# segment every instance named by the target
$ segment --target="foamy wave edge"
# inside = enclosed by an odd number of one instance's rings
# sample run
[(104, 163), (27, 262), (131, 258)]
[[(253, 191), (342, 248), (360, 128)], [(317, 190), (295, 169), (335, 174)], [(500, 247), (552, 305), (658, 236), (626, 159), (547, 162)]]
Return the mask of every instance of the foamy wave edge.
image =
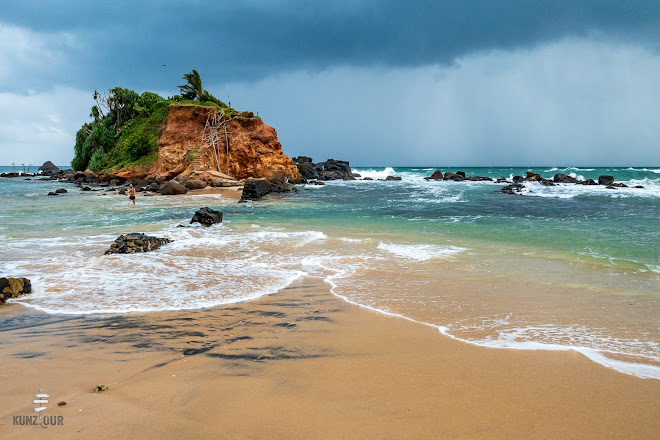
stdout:
[(586, 347), (566, 346), (555, 344), (548, 344), (533, 342), (523, 342), (493, 341), (489, 343), (466, 340), (451, 334), (448, 327), (416, 320), (404, 315), (387, 311), (351, 300), (345, 296), (335, 292), (336, 285), (332, 279), (343, 277), (344, 272), (320, 265), (326, 269), (337, 272), (322, 279), (331, 286), (330, 291), (335, 296), (350, 304), (385, 315), (395, 317), (437, 329), (440, 333), (454, 340), (472, 345), (486, 348), (501, 349), (562, 351), (574, 351), (603, 366), (622, 373), (645, 379), (653, 379), (660, 380), (660, 367), (646, 364), (636, 363), (608, 358), (600, 351)]
[(266, 296), (273, 295), (286, 288), (298, 279), (308, 275), (305, 271), (297, 271), (274, 286), (262, 289), (228, 300), (214, 301), (210, 301), (201, 304), (197, 303), (181, 307), (164, 307), (160, 308), (148, 307), (137, 307), (122, 309), (108, 309), (78, 310), (56, 309), (22, 301), (22, 299), (30, 299), (27, 297), (7, 300), (7, 302), (15, 303), (46, 313), (56, 315), (90, 315), (140, 313), (167, 312), (193, 310), (198, 310), (207, 308), (223, 306), (251, 301)]

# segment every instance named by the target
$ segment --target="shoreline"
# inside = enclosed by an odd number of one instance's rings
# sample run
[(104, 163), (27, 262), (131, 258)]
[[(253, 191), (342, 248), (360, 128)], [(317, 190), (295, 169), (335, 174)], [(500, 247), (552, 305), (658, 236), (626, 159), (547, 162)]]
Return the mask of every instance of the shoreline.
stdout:
[[(64, 415), (65, 425), (48, 429), (69, 437), (76, 435), (122, 436), (137, 435), (141, 438), (175, 438), (185, 433), (200, 436), (223, 434), (222, 438), (651, 438), (659, 430), (660, 382), (642, 379), (607, 369), (572, 351), (489, 350), (440, 336), (435, 329), (352, 305), (329, 292), (329, 286), (318, 279), (302, 278), (274, 294), (247, 302), (201, 310), (106, 316), (75, 316), (47, 315), (13, 303), (1, 309), (3, 341), (0, 351), (7, 364), (2, 375), (7, 386), (0, 393), (6, 403), (0, 426), (4, 438), (29, 438), (33, 427), (11, 425), (11, 416), (31, 413), (30, 397), (39, 388), (52, 394), (53, 401), (67, 400), (67, 406), (50, 406), (50, 415)], [(101, 383), (108, 385), (108, 391), (94, 394), (91, 389)], [(9, 373), (21, 370), (20, 378)]]

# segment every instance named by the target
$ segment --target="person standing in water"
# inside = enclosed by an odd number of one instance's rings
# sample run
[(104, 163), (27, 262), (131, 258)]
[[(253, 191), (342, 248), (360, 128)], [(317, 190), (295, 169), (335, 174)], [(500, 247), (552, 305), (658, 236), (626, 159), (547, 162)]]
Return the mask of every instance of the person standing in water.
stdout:
[(136, 191), (132, 184), (129, 184), (128, 194), (129, 196), (129, 200), (131, 200), (135, 206)]

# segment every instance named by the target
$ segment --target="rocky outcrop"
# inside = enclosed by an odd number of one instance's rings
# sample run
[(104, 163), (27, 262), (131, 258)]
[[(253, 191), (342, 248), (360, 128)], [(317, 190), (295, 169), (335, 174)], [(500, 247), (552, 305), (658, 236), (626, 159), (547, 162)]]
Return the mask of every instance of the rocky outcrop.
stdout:
[(221, 223), (223, 218), (223, 213), (219, 211), (212, 209), (208, 207), (203, 207), (195, 212), (190, 222), (191, 224), (195, 223), (199, 223), (207, 227), (217, 223)]
[(608, 186), (613, 184), (614, 182), (614, 177), (612, 176), (606, 175), (602, 175), (598, 177), (598, 184), (601, 185)]
[(160, 186), (159, 191), (163, 195), (171, 195), (184, 194), (188, 192), (188, 188), (175, 180), (171, 180), (164, 183)]
[(163, 245), (172, 242), (171, 239), (148, 236), (142, 233), (130, 233), (132, 234), (121, 235), (112, 243), (110, 247), (105, 253), (105, 255), (112, 254), (127, 254), (147, 252), (157, 249)]
[[(144, 188), (153, 183), (161, 184), (175, 178), (184, 185), (190, 180), (198, 180), (212, 187), (240, 186), (242, 180), (252, 177), (274, 180), (274, 176), (283, 176), (283, 183), (302, 183), (302, 178), (297, 168), (283, 152), (275, 130), (250, 112), (234, 113), (223, 118), (227, 123), (229, 146), (226, 145), (225, 135), (220, 136), (220, 145), (216, 152), (210, 145), (202, 142), (202, 136), (209, 115), (216, 111), (216, 107), (184, 104), (171, 106), (166, 122), (160, 128), (158, 142), (158, 159), (148, 168), (133, 166), (107, 172), (96, 176), (100, 181), (115, 185), (131, 182), (135, 185), (138, 181)], [(89, 171), (72, 173), (71, 179), (95, 184), (95, 177), (85, 175)], [(216, 173), (221, 176), (209, 174)]]
[(32, 292), (30, 279), (24, 278), (1, 277), (0, 280), (0, 304), (5, 302), (7, 299), (19, 297)]
[(43, 175), (49, 176), (60, 171), (61, 170), (50, 161), (46, 161), (41, 167), (39, 167), (38, 171)]
[[(202, 134), (209, 115), (214, 111), (213, 107), (190, 105), (171, 106), (166, 124), (158, 140), (159, 150), (157, 162), (149, 169), (148, 177), (171, 179), (176, 176), (183, 178), (196, 171), (214, 170), (223, 172), (235, 179), (260, 178), (272, 178), (275, 173), (281, 172), (288, 181), (296, 183), (301, 180), (300, 174), (289, 157), (284, 154), (275, 129), (267, 125), (259, 118), (249, 117), (249, 112), (232, 116), (231, 120), (227, 124), (229, 146), (225, 145), (225, 139), (222, 135), (219, 151), (214, 152), (210, 145), (201, 143)], [(224, 116), (225, 121), (231, 118)]]

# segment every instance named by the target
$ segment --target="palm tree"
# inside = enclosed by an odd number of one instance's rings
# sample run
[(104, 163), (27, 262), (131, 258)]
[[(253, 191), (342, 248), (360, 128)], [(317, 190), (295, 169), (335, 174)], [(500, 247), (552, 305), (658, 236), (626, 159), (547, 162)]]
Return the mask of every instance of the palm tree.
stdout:
[(182, 97), (186, 99), (202, 101), (204, 92), (202, 87), (202, 83), (201, 78), (198, 72), (194, 68), (191, 73), (186, 74), (181, 78), (187, 81), (187, 84), (179, 86), (177, 87), (180, 89)]

